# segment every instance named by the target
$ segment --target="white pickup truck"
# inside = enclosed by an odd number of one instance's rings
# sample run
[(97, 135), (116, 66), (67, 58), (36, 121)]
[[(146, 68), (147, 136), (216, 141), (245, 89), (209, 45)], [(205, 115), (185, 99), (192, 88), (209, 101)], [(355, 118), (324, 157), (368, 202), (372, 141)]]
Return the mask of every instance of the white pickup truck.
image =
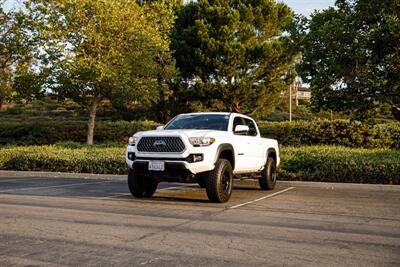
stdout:
[(129, 167), (128, 184), (131, 194), (136, 197), (151, 197), (155, 192), (160, 181), (192, 183), (196, 182), (206, 190), (210, 202), (227, 202), (231, 196), (234, 178), (258, 178), (261, 189), (273, 189), (276, 183), (277, 167), (280, 161), (278, 145), (277, 140), (261, 138), (259, 130), (254, 120), (247, 116), (236, 113), (214, 112), (208, 113), (198, 113), (182, 114), (177, 116), (164, 126), (160, 126), (155, 130), (135, 133), (129, 140), (126, 152), (126, 161)]

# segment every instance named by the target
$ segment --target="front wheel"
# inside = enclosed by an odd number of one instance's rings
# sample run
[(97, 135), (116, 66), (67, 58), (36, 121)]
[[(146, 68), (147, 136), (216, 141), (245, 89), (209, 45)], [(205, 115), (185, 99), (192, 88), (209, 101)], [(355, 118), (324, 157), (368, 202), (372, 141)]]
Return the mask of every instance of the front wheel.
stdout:
[(206, 177), (205, 182), (206, 191), (209, 199), (211, 202), (220, 203), (227, 202), (231, 196), (233, 184), (233, 174), (232, 167), (229, 161), (225, 159), (220, 159), (216, 162), (214, 170), (210, 171)]
[(275, 188), (277, 176), (277, 169), (275, 160), (273, 158), (269, 157), (267, 161), (259, 179), (259, 184), (262, 190), (271, 190)]
[(152, 179), (146, 179), (138, 173), (131, 169), (129, 169), (128, 178), (128, 186), (131, 193), (134, 197), (139, 198), (148, 197), (152, 197), (156, 190), (158, 185), (158, 183)]

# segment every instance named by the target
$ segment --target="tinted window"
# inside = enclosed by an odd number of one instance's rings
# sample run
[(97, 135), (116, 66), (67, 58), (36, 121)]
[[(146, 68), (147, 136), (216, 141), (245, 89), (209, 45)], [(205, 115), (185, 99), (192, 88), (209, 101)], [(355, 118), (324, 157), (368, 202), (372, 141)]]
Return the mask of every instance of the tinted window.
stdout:
[(243, 121), (242, 117), (235, 117), (233, 123), (233, 127), (232, 131), (234, 132), (237, 125), (245, 125), (245, 123)]
[(257, 130), (255, 124), (252, 120), (245, 118), (244, 117), (245, 125), (247, 125), (249, 127), (249, 131), (247, 135), (252, 136), (257, 136)]
[(201, 129), (216, 130), (227, 131), (229, 119), (229, 115), (204, 114), (189, 114), (187, 115), (182, 115), (178, 116), (168, 123), (165, 128), (166, 130), (179, 129)]

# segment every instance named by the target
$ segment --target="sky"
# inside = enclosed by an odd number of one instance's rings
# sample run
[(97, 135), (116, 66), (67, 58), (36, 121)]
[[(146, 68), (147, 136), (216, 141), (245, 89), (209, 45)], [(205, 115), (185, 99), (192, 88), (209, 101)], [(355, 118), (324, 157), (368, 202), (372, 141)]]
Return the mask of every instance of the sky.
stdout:
[(334, 6), (335, 0), (278, 0), (285, 3), (294, 10), (295, 13), (300, 14), (307, 16), (311, 14), (315, 9), (319, 10), (324, 9), (330, 6)]
[[(277, 0), (285, 3), (293, 9), (295, 13), (300, 14), (307, 16), (311, 14), (315, 9), (323, 9), (334, 5), (335, 0)], [(10, 8), (22, 6), (21, 4), (24, 0), (6, 0), (5, 5), (6, 9), (10, 9)]]

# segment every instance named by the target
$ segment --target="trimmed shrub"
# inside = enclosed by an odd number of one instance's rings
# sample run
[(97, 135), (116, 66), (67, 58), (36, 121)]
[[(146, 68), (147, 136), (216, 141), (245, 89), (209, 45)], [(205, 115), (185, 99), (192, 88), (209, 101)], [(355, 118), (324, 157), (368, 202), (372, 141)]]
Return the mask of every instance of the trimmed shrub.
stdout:
[[(333, 121), (323, 120), (317, 121), (272, 122), (258, 122), (262, 136), (277, 139), (280, 144), (287, 146), (322, 145), (336, 145), (354, 147), (377, 148), (400, 148), (400, 123), (396, 122), (372, 125), (364, 124), (356, 121), (352, 122), (345, 120), (335, 120)], [(68, 141), (84, 143), (86, 140), (86, 135), (87, 127), (86, 122), (78, 121), (44, 121), (38, 122), (34, 121), (32, 122), (0, 122), (0, 144), (34, 145), (53, 144), (59, 142)], [(129, 122), (123, 121), (111, 122), (100, 121), (96, 123), (94, 139), (96, 143), (118, 143), (123, 144), (127, 143), (128, 137), (138, 131), (142, 131), (155, 129), (158, 124), (154, 122), (146, 121), (142, 122), (138, 121)]]
[[(281, 164), (279, 168), (279, 179), (287, 180), (364, 183), (395, 184), (400, 184), (400, 151), (387, 149), (360, 149), (331, 146), (310, 146), (306, 147), (286, 147), (281, 150)], [(0, 148), (0, 169), (7, 170), (38, 171), (110, 174), (127, 174), (127, 168), (124, 153), (125, 147), (93, 147), (83, 146), (76, 148), (52, 145), (53, 146), (8, 147)], [(71, 142), (69, 145), (74, 146)]]
[(366, 124), (356, 121), (351, 122), (347, 120), (336, 120), (332, 121), (324, 120), (308, 121), (280, 122), (263, 122), (259, 123), (260, 131), (262, 136), (270, 138), (277, 139), (280, 144), (288, 146), (321, 145), (334, 145), (354, 147), (375, 148), (400, 148), (400, 123), (395, 122), (391, 123), (371, 125)]
[[(87, 123), (80, 121), (69, 121), (65, 122), (61, 121), (44, 121), (42, 122), (24, 122), (0, 123), (0, 144), (5, 145), (39, 145), (54, 144), (58, 142), (70, 141), (83, 143), (86, 141), (87, 127)], [(159, 125), (153, 122), (146, 121), (140, 122), (133, 121), (133, 122), (120, 121), (114, 122), (102, 122), (100, 121), (95, 124), (95, 133), (94, 138), (95, 142), (108, 142), (127, 143), (128, 138), (136, 132), (154, 129)]]
[(0, 148), (0, 169), (7, 170), (32, 171), (43, 171), (62, 172), (83, 173), (114, 174), (122, 174), (126, 173), (127, 169), (125, 162), (124, 148), (120, 147), (95, 147), (85, 146), (75, 149), (51, 145), (53, 146), (38, 146), (16, 147)]
[(400, 151), (387, 149), (368, 149), (352, 148), (333, 146), (311, 146), (307, 147), (285, 147), (281, 153), (282, 164), (280, 167), (280, 171), (279, 175), (281, 179), (288, 180), (319, 181), (328, 182), (361, 183), (392, 184), (400, 184)]

